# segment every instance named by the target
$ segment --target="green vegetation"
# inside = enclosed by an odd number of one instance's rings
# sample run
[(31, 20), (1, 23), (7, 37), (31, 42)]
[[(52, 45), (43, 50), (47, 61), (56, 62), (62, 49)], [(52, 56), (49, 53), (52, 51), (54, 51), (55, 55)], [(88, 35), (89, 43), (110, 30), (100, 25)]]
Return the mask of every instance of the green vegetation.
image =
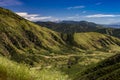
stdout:
[(106, 59), (99, 63), (96, 64), (98, 65), (94, 65), (87, 69), (79, 73), (79, 76), (74, 80), (78, 79), (76, 80), (118, 80), (120, 77), (119, 75), (120, 71), (120, 54), (117, 54), (113, 56), (108, 58), (109, 59)]
[[(0, 61), (0, 80), (75, 80), (97, 80), (95, 79), (101, 80), (112, 79), (110, 80), (118, 79), (119, 77), (119, 70), (120, 72), (119, 65), (119, 58), (119, 54), (115, 56), (112, 55), (114, 55), (119, 52), (120, 52), (120, 39), (111, 36), (107, 34), (102, 34), (94, 32), (76, 33), (73, 32), (69, 33), (59, 33), (51, 30), (44, 27), (39, 26), (17, 15), (11, 11), (6, 9), (0, 8)], [(74, 23), (74, 25), (82, 24), (81, 28), (86, 27), (87, 29), (88, 25), (91, 29), (91, 30), (95, 30), (99, 28), (97, 24), (86, 22), (82, 21), (83, 22)], [(65, 24), (64, 26), (66, 25), (66, 21), (60, 24)], [(67, 28), (69, 22), (67, 22)], [(90, 28), (86, 30), (90, 31)], [(107, 73), (107, 72), (112, 72), (108, 74)], [(114, 75), (111, 77), (109, 76)], [(71, 26), (72, 28), (72, 23)], [(92, 76), (95, 75), (94, 77)]]
[(0, 9), (0, 53), (3, 55), (8, 56), (12, 59), (18, 62), (24, 61), (26, 62), (31, 61), (35, 62), (28, 57), (36, 56), (34, 55), (36, 54), (45, 53), (58, 52), (64, 50), (62, 49), (66, 49), (64, 45), (65, 45), (65, 42), (60, 38), (60, 34), (51, 30), (47, 29), (48, 28), (43, 28), (36, 25), (31, 22), (26, 20), (12, 12), (8, 10), (1, 8)]
[(120, 29), (118, 28), (102, 28), (104, 29), (99, 29), (95, 31), (103, 34), (106, 34), (120, 38), (120, 34), (119, 36), (120, 33)]
[(98, 33), (92, 32), (88, 32), (90, 33), (75, 33), (74, 36), (74, 41), (79, 48), (88, 49), (86, 50), (95, 49), (99, 49), (106, 48), (106, 49), (111, 47), (112, 45), (116, 45), (116, 47), (120, 45), (119, 40), (120, 42), (120, 40), (111, 36), (105, 35)]
[(58, 23), (52, 22), (38, 22), (40, 21), (36, 22), (35, 23), (41, 26), (46, 27), (55, 31), (62, 33), (73, 33), (78, 32), (76, 33), (83, 32), (87, 32), (96, 31), (96, 30), (104, 28), (102, 25), (99, 25), (91, 22), (83, 21), (63, 21)]
[(74, 33), (89, 32), (99, 32), (100, 33), (109, 35), (120, 38), (120, 34), (119, 36), (120, 32), (120, 29), (118, 28), (109, 28), (102, 25), (96, 24), (91, 22), (83, 21), (64, 21), (59, 23), (51, 22), (38, 22), (40, 21), (36, 22), (35, 23), (41, 26), (46, 27), (55, 31), (57, 31), (61, 33), (61, 32), (64, 33)]
[(34, 69), (32, 69), (29, 67), (25, 65), (16, 63), (16, 62), (11, 61), (6, 58), (0, 56), (0, 80), (69, 80), (67, 75), (63, 74), (61, 74), (63, 73), (59, 71), (54, 69), (50, 70), (51, 69), (43, 69), (39, 71)]
[(19, 65), (16, 63), (5, 58), (1, 57), (0, 58), (0, 80), (34, 80), (35, 78), (35, 76), (31, 73), (35, 73), (33, 71), (29, 71), (29, 67), (28, 69), (25, 65), (19, 64)]
[(76, 55), (78, 58), (78, 63), (71, 65), (71, 68), (68, 68), (68, 65), (63, 65), (65, 66), (60, 69), (67, 74), (68, 76), (69, 74), (69, 77), (73, 80), (73, 79), (78, 80), (79, 77), (80, 79), (80, 75), (84, 70), (88, 71), (86, 69), (90, 67), (91, 66), (95, 65), (99, 62), (100, 62), (109, 57), (113, 55), (115, 55), (115, 53), (109, 53), (97, 51), (93, 51), (93, 53), (91, 54), (81, 53), (83, 54)]
[[(92, 54), (86, 54), (84, 53), (76, 55), (72, 54), (74, 55), (64, 55), (50, 56), (52, 57), (48, 56), (49, 57), (48, 61), (50, 62), (45, 62), (43, 66), (40, 65), (42, 64), (38, 64), (34, 67), (31, 67), (11, 61), (8, 59), (1, 56), (0, 59), (0, 75), (1, 73), (0, 78), (2, 80), (57, 80), (55, 79), (60, 80), (69, 80), (74, 79), (77, 75), (78, 77), (78, 73), (82, 71), (88, 67), (88, 66), (93, 65), (101, 61), (102, 60), (103, 60), (110, 56), (115, 55), (112, 53), (101, 53), (98, 51), (99, 52), (95, 52)], [(67, 64), (69, 59), (70, 61), (76, 64), (74, 64), (70, 65), (72, 67), (70, 68), (69, 69)], [(78, 59), (78, 63), (76, 63), (75, 62), (74, 59), (74, 57), (77, 57)], [(71, 59), (72, 57), (72, 60)], [(68, 79), (69, 78), (71, 79)]]

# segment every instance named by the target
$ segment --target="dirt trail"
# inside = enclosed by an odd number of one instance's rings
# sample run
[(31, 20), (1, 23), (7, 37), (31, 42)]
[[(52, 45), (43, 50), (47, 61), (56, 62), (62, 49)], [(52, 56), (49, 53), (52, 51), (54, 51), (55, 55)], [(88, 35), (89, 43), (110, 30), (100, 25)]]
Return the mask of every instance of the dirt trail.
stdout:
[(48, 59), (49, 58), (68, 58), (72, 56), (81, 56), (79, 55), (71, 54), (69, 55), (63, 55), (51, 56), (39, 55), (41, 56)]

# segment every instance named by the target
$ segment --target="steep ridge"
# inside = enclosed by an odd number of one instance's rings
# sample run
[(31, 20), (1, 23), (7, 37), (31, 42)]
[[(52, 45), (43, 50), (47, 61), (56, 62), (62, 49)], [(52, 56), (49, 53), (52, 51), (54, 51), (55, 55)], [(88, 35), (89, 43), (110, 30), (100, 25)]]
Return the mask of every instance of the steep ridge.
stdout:
[[(44, 53), (52, 51), (61, 51), (65, 46), (64, 47), (65, 43), (60, 37), (60, 34), (51, 30), (50, 30), (46, 28), (41, 27), (19, 16), (9, 10), (1, 8), (0, 9), (0, 52), (3, 56), (4, 55), (8, 56), (19, 61), (18, 59), (21, 58), (25, 57), (23, 56), (31, 55), (35, 53)], [(27, 55), (26, 54), (27, 52)]]
[(120, 29), (118, 28), (102, 28), (104, 29), (99, 29), (94, 32), (98, 32), (103, 34), (106, 34), (116, 37), (120, 38)]

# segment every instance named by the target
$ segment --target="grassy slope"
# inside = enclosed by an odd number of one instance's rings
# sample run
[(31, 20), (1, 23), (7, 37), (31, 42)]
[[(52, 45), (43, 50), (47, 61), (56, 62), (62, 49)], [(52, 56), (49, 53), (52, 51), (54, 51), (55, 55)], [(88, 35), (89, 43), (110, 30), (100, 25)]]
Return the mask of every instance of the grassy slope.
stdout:
[(69, 77), (73, 80), (75, 77), (75, 80), (79, 80), (77, 79), (80, 78), (80, 73), (87, 69), (90, 65), (91, 66), (95, 65), (99, 62), (113, 55), (115, 55), (115, 53), (111, 53), (96, 51), (92, 52), (91, 54), (85, 53), (82, 54), (82, 53), (78, 55), (74, 55), (77, 56), (79, 58), (78, 61), (78, 63), (71, 66), (71, 68), (68, 68), (67, 65), (64, 65), (64, 66), (61, 70), (67, 74), (68, 76), (69, 74)]
[(116, 38), (111, 36), (105, 35), (98, 33), (92, 32), (88, 32), (90, 33), (75, 33), (74, 36), (74, 44), (80, 48), (82, 48), (87, 50), (91, 49), (89, 50), (93, 49), (91, 50), (98, 49), (106, 48), (106, 49), (111, 47), (112, 45), (119, 46), (120, 44), (119, 42), (120, 40)]
[(110, 57), (107, 59), (99, 63), (98, 64), (91, 67), (80, 73), (79, 76), (74, 80), (78, 79), (76, 80), (119, 80), (120, 76), (119, 77), (120, 73), (120, 54), (117, 54), (117, 55)]
[(30, 67), (27, 66), (22, 64), (19, 64), (15, 62), (11, 61), (6, 58), (0, 56), (0, 80), (69, 80), (67, 75), (64, 74), (57, 70), (53, 69), (52, 70), (50, 69), (46, 69), (40, 70), (39, 73), (37, 69), (37, 71), (35, 70), (31, 70)]
[(33, 76), (32, 74), (32, 70), (30, 73), (29, 69), (30, 68), (28, 68), (24, 65), (20, 64), (22, 65), (19, 64), (18, 66), (18, 64), (7, 59), (2, 57), (0, 57), (0, 80), (34, 80), (35, 78), (34, 74)]
[[(64, 41), (60, 38), (60, 34), (51, 30), (50, 30), (46, 28), (39, 27), (39, 26), (34, 24), (31, 22), (26, 20), (10, 11), (2, 8), (0, 8), (0, 53), (3, 55), (11, 57), (11, 58), (19, 61), (22, 60), (22, 59), (19, 58), (23, 58), (23, 59), (29, 57), (32, 55), (42, 53), (46, 53), (58, 51), (58, 52), (62, 50), (65, 46), (63, 45), (65, 45)], [(20, 59), (21, 60), (17, 60), (19, 59)]]
[(103, 34), (106, 34), (120, 38), (120, 34), (119, 36), (120, 32), (120, 29), (118, 28), (119, 29), (115, 28), (102, 28), (104, 29), (99, 29), (95, 31)]
[[(76, 78), (74, 77), (78, 76), (78, 71), (83, 71), (83, 69), (85, 69), (89, 66), (97, 63), (101, 61), (102, 60), (103, 60), (112, 55), (114, 55), (114, 53), (102, 53), (98, 51), (99, 52), (95, 52), (91, 54), (85, 54), (87, 53), (79, 54), (77, 55), (73, 54), (70, 56), (75, 56), (79, 57), (79, 62), (77, 64), (73, 65), (72, 65), (70, 69), (68, 68), (67, 67), (67, 62), (71, 57), (68, 55), (61, 55), (51, 56), (51, 58), (47, 59), (46, 64), (48, 66), (44, 66), (43, 69), (37, 69), (37, 71), (33, 68), (28, 67), (22, 64), (17, 64), (19, 63), (14, 62), (2, 57), (0, 57), (0, 76), (2, 79), (0, 80), (5, 80), (7, 78), (9, 80), (31, 80), (29, 79), (36, 80), (69, 80), (68, 78), (69, 76), (70, 80)], [(55, 62), (55, 65), (56, 63), (55, 67), (53, 66)], [(51, 68), (46, 68), (49, 67)], [(40, 66), (39, 64), (38, 66)], [(54, 67), (51, 67), (52, 66)], [(40, 72), (37, 72), (38, 71)]]

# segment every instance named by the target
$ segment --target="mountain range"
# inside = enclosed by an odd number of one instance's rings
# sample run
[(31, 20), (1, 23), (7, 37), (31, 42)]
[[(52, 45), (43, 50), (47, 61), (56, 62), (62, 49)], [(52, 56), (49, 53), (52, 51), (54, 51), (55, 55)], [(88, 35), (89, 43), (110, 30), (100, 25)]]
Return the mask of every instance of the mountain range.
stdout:
[(120, 25), (114, 24), (116, 26), (117, 25), (117, 27), (112, 26), (114, 25), (112, 23), (110, 27), (110, 25), (102, 25), (91, 22), (83, 21), (63, 21), (58, 23), (54, 22), (34, 22), (37, 24), (41, 26), (46, 27), (55, 31), (63, 33), (74, 33), (89, 32), (96, 32), (109, 35), (114, 36), (120, 38), (120, 34), (119, 36), (120, 32), (119, 26)]
[(120, 28), (120, 22), (116, 22), (118, 23), (113, 23), (105, 25), (107, 27), (116, 28)]
[(100, 29), (104, 26), (96, 24), (91, 22), (83, 21), (63, 21), (58, 23), (54, 22), (35, 22), (35, 23), (44, 27), (46, 27), (55, 31), (66, 33), (82, 32), (86, 32), (95, 31), (98, 29)]

